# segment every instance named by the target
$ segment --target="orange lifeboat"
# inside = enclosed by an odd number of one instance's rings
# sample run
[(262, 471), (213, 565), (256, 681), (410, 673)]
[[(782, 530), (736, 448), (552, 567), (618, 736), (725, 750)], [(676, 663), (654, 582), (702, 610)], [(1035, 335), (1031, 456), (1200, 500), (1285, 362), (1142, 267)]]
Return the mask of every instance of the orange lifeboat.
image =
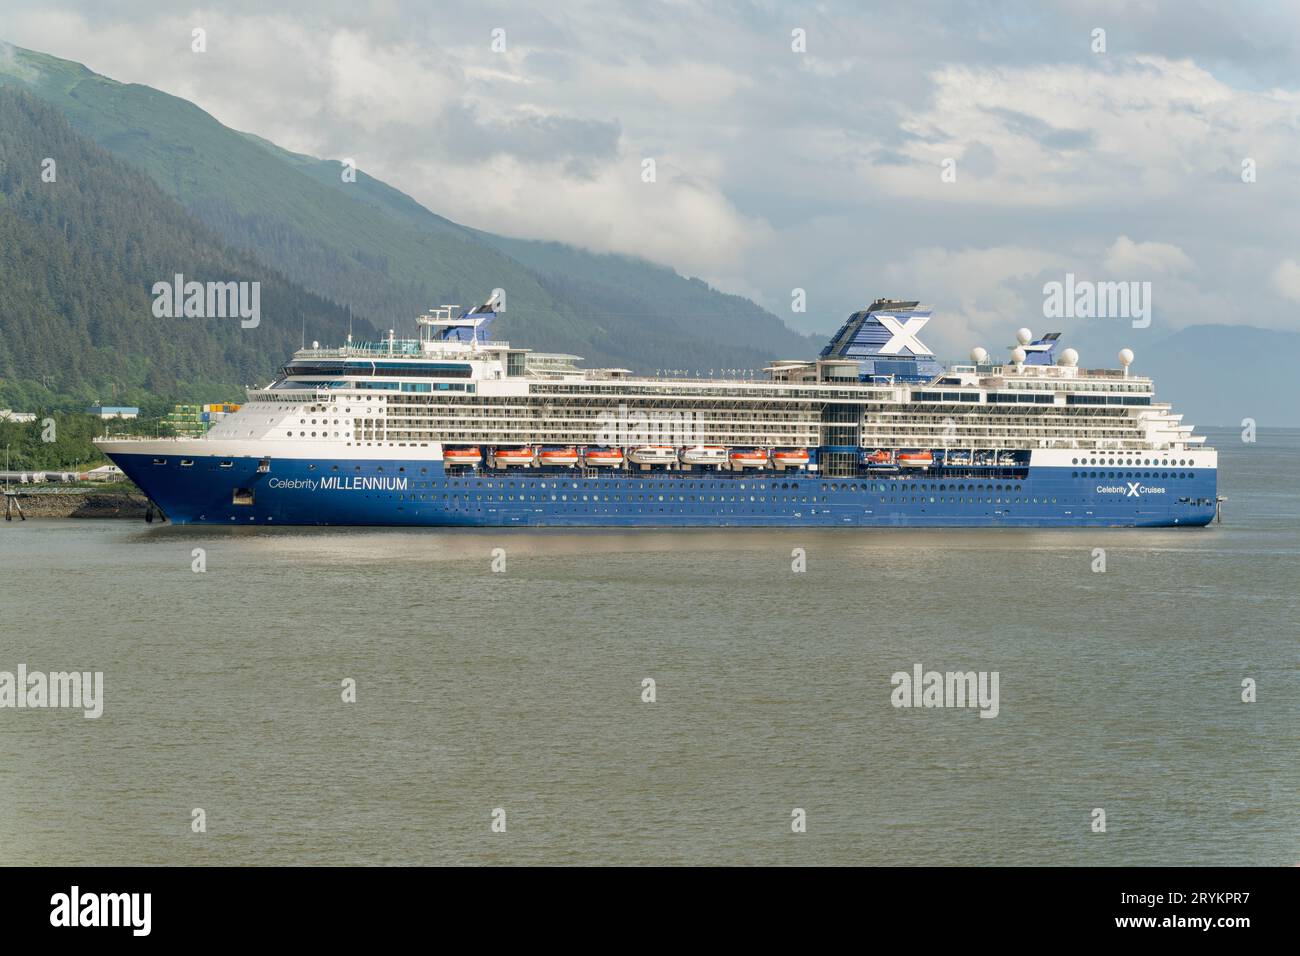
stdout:
[(592, 467), (617, 467), (623, 463), (624, 457), (620, 448), (589, 448), (584, 450), (583, 457), (585, 464)]
[(482, 460), (482, 455), (479, 448), (475, 446), (461, 448), (452, 448), (444, 449), (443, 456), (444, 463), (450, 465), (478, 465)]
[(880, 465), (893, 463), (893, 455), (888, 451), (878, 449), (864, 456), (864, 460), (870, 465)]
[(775, 451), (773, 455), (773, 461), (778, 468), (802, 467), (810, 464), (810, 455), (807, 449), (788, 449)]
[(898, 454), (897, 460), (900, 467), (928, 468), (932, 465), (934, 459), (930, 451), (920, 451), (918, 452), (903, 452)]
[(734, 468), (757, 468), (766, 467), (768, 463), (768, 455), (766, 451), (760, 450), (738, 450), (730, 452), (729, 459)]
[(554, 466), (572, 466), (578, 464), (579, 456), (575, 447), (571, 447), (543, 449), (538, 455), (540, 464)]
[(532, 464), (534, 457), (534, 449), (528, 446), (518, 447), (519, 448), (498, 449), (495, 454), (495, 460), (498, 466), (524, 466)]

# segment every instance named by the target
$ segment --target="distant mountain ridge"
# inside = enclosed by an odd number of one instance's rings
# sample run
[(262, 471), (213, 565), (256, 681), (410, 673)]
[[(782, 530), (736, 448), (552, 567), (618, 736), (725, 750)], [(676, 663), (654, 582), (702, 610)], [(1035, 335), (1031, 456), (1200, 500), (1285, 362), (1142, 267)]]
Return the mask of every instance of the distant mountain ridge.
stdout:
[(1133, 329), (1129, 320), (1102, 319), (1044, 321), (1040, 331), (1062, 330), (1062, 344), (1080, 351), (1080, 366), (1118, 368), (1117, 354), (1120, 348), (1131, 348), (1137, 355), (1131, 371), (1154, 380), (1158, 400), (1171, 402), (1187, 423), (1197, 426), (1237, 426), (1245, 418), (1252, 418), (1262, 427), (1300, 425), (1300, 405), (1296, 402), (1289, 383), (1300, 360), (1300, 333), (1259, 328), (1246, 325), (1206, 324), (1165, 332), (1158, 316), (1148, 329)]
[(347, 307), (381, 329), (413, 330), (414, 316), (436, 303), (478, 303), (495, 287), (507, 290), (507, 310), (497, 328), (505, 338), (535, 349), (576, 353), (592, 362), (648, 371), (659, 369), (760, 368), (773, 358), (812, 356), (821, 342), (786, 327), (779, 319), (744, 298), (727, 295), (663, 267), (624, 256), (599, 255), (553, 243), (527, 243), (473, 230), (434, 214), (406, 195), (358, 169), (355, 182), (343, 182), (340, 163), (292, 153), (262, 138), (228, 129), (194, 104), (144, 86), (118, 83), (72, 62), (11, 46), (12, 57), (0, 61), (0, 84), (22, 85), (63, 112), (73, 127), (146, 174), (221, 238), (310, 291)]

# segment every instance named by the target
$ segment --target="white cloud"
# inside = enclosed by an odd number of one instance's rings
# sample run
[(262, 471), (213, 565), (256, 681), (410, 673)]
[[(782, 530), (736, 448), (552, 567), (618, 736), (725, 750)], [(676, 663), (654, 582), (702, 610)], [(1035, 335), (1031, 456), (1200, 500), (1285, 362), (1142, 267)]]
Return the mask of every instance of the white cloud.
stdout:
[(585, 180), (567, 177), (558, 164), (550, 167), (526, 166), (513, 157), (499, 156), (479, 165), (427, 167), (414, 170), (421, 181), (435, 183), (434, 188), (414, 190), (416, 198), (452, 218), (511, 236), (558, 240), (600, 251), (620, 252), (678, 266), (694, 275), (735, 270), (751, 246), (769, 239), (771, 230), (765, 223), (742, 216), (713, 188), (674, 174), (673, 156), (661, 157), (655, 183), (642, 183), (640, 158), (626, 153)]
[(1288, 258), (1280, 262), (1272, 274), (1272, 282), (1275, 289), (1280, 295), (1291, 301), (1300, 302), (1300, 263)]
[(721, 64), (683, 59), (670, 64), (652, 66), (637, 58), (618, 63), (587, 63), (582, 72), (583, 82), (602, 92), (602, 99), (611, 104), (624, 103), (648, 104), (673, 110), (694, 112), (720, 107), (754, 82), (750, 77)]
[(464, 80), (449, 63), (428, 56), (428, 50), (416, 44), (379, 45), (363, 34), (348, 28), (329, 33), (317, 69), (327, 74), (329, 86), (326, 96), (331, 110), (338, 118), (370, 133), (379, 134), (389, 125), (420, 126), (458, 100)]
[[(913, 137), (898, 148), (911, 165), (865, 166), (861, 172), (886, 193), (950, 201), (1067, 208), (1105, 201), (1150, 200), (1185, 194), (1191, 181), (1239, 186), (1240, 159), (1249, 155), (1264, 169), (1294, 164), (1296, 114), (1300, 107), (1300, 93), (1281, 90), (1258, 91), (1232, 87), (1196, 64), (1153, 56), (1114, 57), (1101, 67), (1053, 64), (1018, 67), (947, 66), (933, 73), (934, 95), (928, 109), (901, 118), (900, 127)], [(942, 183), (939, 170), (944, 159), (962, 157), (972, 142), (990, 148), (994, 161), (982, 176), (958, 166), (957, 183)]]
[(1193, 271), (1195, 267), (1189, 256), (1176, 245), (1152, 241), (1144, 242), (1134, 242), (1126, 236), (1119, 236), (1107, 251), (1103, 263), (1111, 278), (1141, 278), (1156, 275), (1169, 275)]
[[(934, 336), (951, 354), (963, 354), (976, 344), (981, 344), (993, 354), (998, 354), (1004, 337), (1009, 341), (1015, 330), (1037, 316), (1041, 322), (1042, 301), (1032, 280), (1039, 275), (1064, 270), (1069, 260), (1058, 254), (1017, 245), (953, 250), (935, 247), (920, 249), (886, 267), (885, 275), (897, 289), (919, 289), (926, 303), (935, 305), (942, 315)], [(938, 353), (939, 345), (931, 345)]]

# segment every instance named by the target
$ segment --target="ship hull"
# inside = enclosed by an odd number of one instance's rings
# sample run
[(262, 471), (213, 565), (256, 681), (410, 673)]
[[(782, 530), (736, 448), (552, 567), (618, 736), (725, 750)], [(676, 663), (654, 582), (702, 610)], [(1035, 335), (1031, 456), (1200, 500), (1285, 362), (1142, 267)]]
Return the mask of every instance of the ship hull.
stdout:
[(1205, 526), (1216, 517), (1216, 468), (1104, 472), (1066, 467), (1039, 467), (961, 474), (864, 475), (833, 478), (813, 472), (582, 471), (573, 469), (464, 470), (426, 459), (260, 458), (139, 454), (107, 446), (105, 452), (175, 524), (448, 527), (1144, 527)]

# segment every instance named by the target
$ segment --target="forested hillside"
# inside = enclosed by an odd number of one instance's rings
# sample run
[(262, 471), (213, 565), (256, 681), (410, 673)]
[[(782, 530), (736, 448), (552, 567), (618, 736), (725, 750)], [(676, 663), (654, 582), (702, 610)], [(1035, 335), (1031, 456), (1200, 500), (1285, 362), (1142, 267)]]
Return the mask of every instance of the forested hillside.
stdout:
[(628, 257), (595, 255), (555, 243), (522, 243), (462, 227), (426, 209), (406, 195), (358, 170), (356, 182), (344, 182), (339, 163), (291, 153), (255, 136), (230, 130), (192, 103), (144, 86), (119, 83), (68, 61), (11, 46), (12, 57), (0, 61), (0, 84), (21, 85), (64, 112), (74, 127), (146, 174), (221, 238), (310, 291), (348, 306), (380, 328), (412, 332), (414, 317), (429, 306), (449, 302), (467, 305), (482, 301), (495, 287), (507, 290), (508, 311), (496, 330), (516, 343), (541, 350), (571, 351), (595, 362), (648, 370), (659, 368), (754, 368), (773, 358), (813, 355), (821, 343), (795, 332), (756, 305), (659, 266)]
[[(231, 249), (144, 175), (75, 131), (57, 110), (23, 90), (0, 86), (0, 405), (29, 410), (94, 402), (140, 405), (161, 400), (213, 400), (242, 397), (242, 385), (266, 382), (302, 339), (304, 321), (308, 337), (340, 342), (350, 327), (347, 309), (309, 293), (243, 253)], [(260, 281), (260, 326), (246, 329), (234, 318), (156, 318), (152, 311), (154, 282), (171, 280), (176, 273), (197, 281)], [(357, 335), (370, 338), (378, 333), (366, 322), (357, 320)], [(53, 158), (53, 182), (42, 181), (42, 162)]]

